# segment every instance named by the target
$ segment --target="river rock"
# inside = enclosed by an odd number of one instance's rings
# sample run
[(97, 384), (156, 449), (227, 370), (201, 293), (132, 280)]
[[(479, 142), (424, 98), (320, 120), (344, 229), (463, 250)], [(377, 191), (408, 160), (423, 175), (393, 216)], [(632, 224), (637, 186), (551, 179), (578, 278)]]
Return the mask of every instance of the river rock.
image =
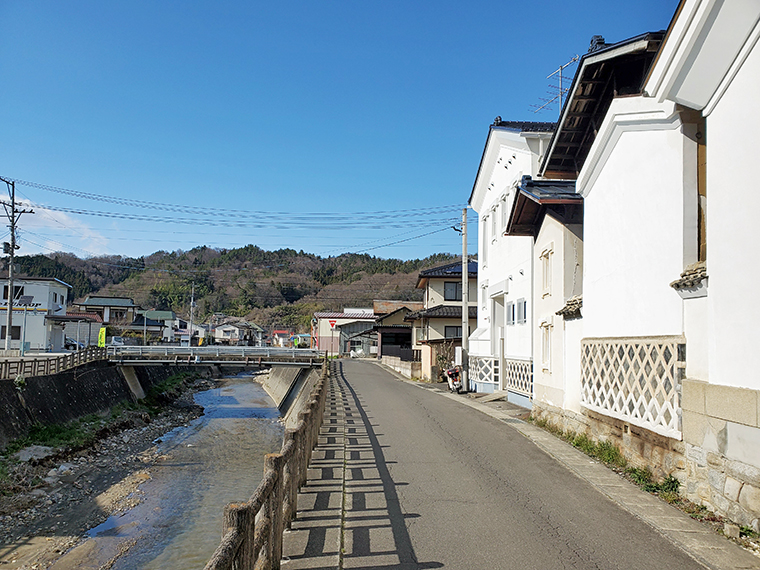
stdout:
[(23, 449), (14, 455), (20, 462), (28, 462), (33, 460), (38, 461), (54, 455), (55, 449), (51, 447), (35, 445)]

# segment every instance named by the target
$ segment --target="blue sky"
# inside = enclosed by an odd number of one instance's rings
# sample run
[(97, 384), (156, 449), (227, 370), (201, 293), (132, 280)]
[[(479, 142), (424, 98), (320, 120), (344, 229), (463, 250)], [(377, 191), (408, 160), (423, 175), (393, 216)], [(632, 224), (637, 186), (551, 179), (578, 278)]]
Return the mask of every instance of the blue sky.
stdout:
[[(199, 245), (228, 249), (252, 243), (266, 249), (288, 247), (324, 256), (352, 252), (407, 259), (443, 252), (461, 253), (461, 237), (451, 229), (469, 198), (490, 123), (498, 115), (511, 120), (556, 120), (557, 109), (535, 114), (530, 107), (548, 96), (550, 72), (587, 49), (592, 35), (601, 34), (611, 43), (648, 31), (666, 29), (677, 6), (677, 0), (528, 2), (494, 1), (443, 2), (255, 1), (48, 1), (0, 0), (0, 76), (3, 80), (0, 110), (0, 176), (54, 188), (17, 183), (17, 198), (34, 204), (35, 213), (20, 217), (20, 254), (68, 250), (82, 257), (97, 254), (147, 255), (158, 250), (186, 250)], [(469, 253), (477, 251), (475, 221), (471, 211)]]

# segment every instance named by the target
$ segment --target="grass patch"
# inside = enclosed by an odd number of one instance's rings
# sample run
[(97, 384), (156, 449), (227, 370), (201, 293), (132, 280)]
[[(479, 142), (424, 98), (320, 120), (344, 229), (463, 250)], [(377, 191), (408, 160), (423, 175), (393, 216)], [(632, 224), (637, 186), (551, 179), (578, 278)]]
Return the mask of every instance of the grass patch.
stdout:
[(566, 431), (550, 422), (544, 418), (537, 418), (530, 416), (528, 421), (562, 439), (592, 457), (607, 465), (622, 468), (626, 467), (627, 461), (618, 447), (609, 441), (604, 441), (597, 443), (590, 439), (585, 433), (579, 434), (570, 430)]

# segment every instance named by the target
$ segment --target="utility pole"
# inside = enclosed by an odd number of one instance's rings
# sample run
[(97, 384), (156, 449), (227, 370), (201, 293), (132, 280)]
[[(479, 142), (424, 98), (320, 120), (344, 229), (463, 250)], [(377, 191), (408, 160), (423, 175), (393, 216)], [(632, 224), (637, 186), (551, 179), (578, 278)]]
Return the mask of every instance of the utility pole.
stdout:
[(194, 309), (195, 305), (194, 298), (194, 282), (192, 285), (190, 310), (189, 341), (189, 347), (192, 347), (193, 325)]
[(10, 222), (10, 243), (6, 242), (3, 243), (3, 252), (9, 254), (8, 298), (7, 307), (5, 350), (8, 351), (11, 349), (12, 325), (13, 298), (14, 296), (14, 270), (15, 250), (19, 248), (16, 242), (16, 225), (21, 214), (28, 213), (35, 213), (31, 210), (17, 210), (15, 200), (15, 181), (5, 179), (0, 177), (0, 181), (5, 182), (8, 188), (10, 199), (10, 203), (4, 201), (0, 201), (4, 208), (7, 217)]
[(465, 393), (469, 391), (468, 373), (469, 363), (469, 358), (468, 356), (469, 348), (469, 264), (467, 246), (467, 208), (463, 208), (462, 213), (462, 247), (463, 251), (462, 256), (462, 333), (461, 337), (462, 351), (461, 377), (462, 389)]

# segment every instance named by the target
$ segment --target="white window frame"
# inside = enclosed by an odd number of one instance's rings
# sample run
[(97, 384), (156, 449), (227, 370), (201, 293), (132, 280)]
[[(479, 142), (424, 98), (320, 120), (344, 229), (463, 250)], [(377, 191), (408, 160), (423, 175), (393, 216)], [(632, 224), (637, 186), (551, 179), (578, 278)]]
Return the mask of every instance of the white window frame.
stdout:
[(491, 210), (490, 218), (491, 218), (490, 222), (491, 228), (491, 243), (496, 242), (499, 234), (497, 226), (497, 219), (498, 221), (497, 212), (497, 206), (494, 206)]
[(489, 246), (488, 233), (488, 216), (486, 215), (481, 219), (482, 225), (482, 233), (483, 237), (482, 248), (483, 266), (484, 268), (488, 266), (488, 250)]
[(515, 326), (515, 302), (510, 301), (505, 303), (505, 317), (507, 326)]
[(552, 273), (553, 251), (553, 243), (550, 243), (541, 253), (539, 257), (541, 264), (542, 286), (542, 297), (546, 297), (551, 295), (552, 283)]
[(551, 373), (552, 336), (553, 326), (551, 322), (543, 321), (540, 326), (542, 343), (541, 346), (541, 356), (542, 370), (547, 373)]
[(525, 324), (527, 321), (527, 300), (524, 298), (519, 298), (515, 303), (515, 320), (516, 324)]
[(507, 199), (508, 194), (506, 194), (501, 197), (501, 219), (502, 233), (506, 233), (508, 222)]

